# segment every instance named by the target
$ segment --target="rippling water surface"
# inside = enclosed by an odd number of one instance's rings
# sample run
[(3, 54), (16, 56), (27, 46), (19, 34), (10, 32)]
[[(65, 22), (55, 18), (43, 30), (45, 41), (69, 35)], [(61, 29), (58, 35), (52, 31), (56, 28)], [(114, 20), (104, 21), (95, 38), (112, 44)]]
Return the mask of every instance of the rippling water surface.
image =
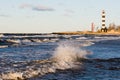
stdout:
[(27, 36), (5, 35), (0, 40), (0, 75), (1, 73), (0, 78), (5, 80), (10, 79), (16, 79), (41, 80), (120, 80), (120, 47), (120, 37), (118, 36), (106, 36), (80, 35), (31, 35)]

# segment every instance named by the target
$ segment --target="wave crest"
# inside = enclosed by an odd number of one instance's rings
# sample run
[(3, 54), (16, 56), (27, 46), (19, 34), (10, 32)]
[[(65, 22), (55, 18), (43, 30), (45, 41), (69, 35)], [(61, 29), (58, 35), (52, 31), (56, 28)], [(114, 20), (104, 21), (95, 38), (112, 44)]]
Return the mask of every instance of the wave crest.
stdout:
[[(79, 44), (74, 42), (74, 41), (71, 42), (67, 41), (63, 41), (59, 43), (57, 48), (55, 50), (53, 55), (50, 59), (34, 61), (24, 63), (24, 65), (25, 65), (27, 66), (23, 68), (19, 67), (18, 68), (20, 69), (16, 69), (19, 71), (9, 72), (4, 74), (4, 72), (0, 77), (2, 79), (16, 79), (14, 80), (25, 79), (30, 78), (38, 75), (41, 76), (47, 74), (45, 73), (56, 72), (57, 69), (61, 69), (63, 70), (71, 68), (74, 68), (76, 66), (75, 63), (79, 58), (87, 58), (86, 56), (91, 53), (87, 51), (82, 49), (81, 47), (84, 47), (80, 45)], [(19, 64), (18, 62), (19, 66), (23, 65), (22, 64), (22, 63)]]

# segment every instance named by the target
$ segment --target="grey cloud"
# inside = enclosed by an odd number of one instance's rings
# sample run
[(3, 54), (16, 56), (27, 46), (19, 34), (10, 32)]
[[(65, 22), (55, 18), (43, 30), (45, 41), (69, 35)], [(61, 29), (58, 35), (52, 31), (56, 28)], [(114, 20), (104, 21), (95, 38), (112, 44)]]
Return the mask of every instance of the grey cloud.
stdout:
[(1, 14), (0, 13), (0, 17), (11, 17), (9, 15)]
[(36, 7), (32, 8), (32, 10), (39, 11), (54, 11), (56, 9), (50, 8), (41, 8)]
[(28, 4), (23, 4), (19, 7), (22, 8), (30, 8), (31, 10), (38, 11), (55, 11), (55, 9), (50, 7), (38, 5), (39, 6), (35, 6)]

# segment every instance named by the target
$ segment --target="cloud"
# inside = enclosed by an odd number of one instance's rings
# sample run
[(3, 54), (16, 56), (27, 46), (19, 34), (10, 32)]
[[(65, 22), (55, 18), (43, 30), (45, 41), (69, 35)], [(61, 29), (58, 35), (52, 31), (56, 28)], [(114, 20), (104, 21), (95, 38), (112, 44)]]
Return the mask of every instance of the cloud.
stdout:
[(65, 12), (68, 13), (72, 14), (76, 12), (72, 11), (74, 10), (66, 9)]
[(39, 6), (37, 7), (33, 7), (32, 10), (39, 11), (54, 11), (55, 9), (48, 7), (43, 6)]
[(59, 6), (64, 6), (64, 3), (58, 3)]
[(11, 17), (9, 15), (1, 14), (0, 13), (0, 17)]
[(30, 8), (31, 10), (38, 11), (54, 11), (55, 9), (50, 7), (39, 5), (40, 6), (35, 6), (28, 4), (23, 4), (19, 7), (22, 8)]
[(63, 13), (63, 16), (70, 17), (73, 15), (65, 13), (64, 15)]
[(29, 4), (23, 4), (19, 7), (22, 8), (31, 8), (33, 6)]
[(65, 9), (64, 12), (63, 16), (70, 17), (72, 17), (75, 12), (74, 11), (69, 9)]

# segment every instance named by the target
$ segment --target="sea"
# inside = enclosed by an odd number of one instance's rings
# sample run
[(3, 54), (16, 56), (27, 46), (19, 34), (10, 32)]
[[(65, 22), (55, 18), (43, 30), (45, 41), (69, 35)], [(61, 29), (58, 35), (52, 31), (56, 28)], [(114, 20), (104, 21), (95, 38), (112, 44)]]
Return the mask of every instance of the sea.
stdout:
[(120, 35), (92, 35), (88, 34), (74, 35), (70, 35), (50, 34), (21, 34), (15, 33), (13, 34), (5, 33), (0, 35), (0, 80), (120, 80)]

